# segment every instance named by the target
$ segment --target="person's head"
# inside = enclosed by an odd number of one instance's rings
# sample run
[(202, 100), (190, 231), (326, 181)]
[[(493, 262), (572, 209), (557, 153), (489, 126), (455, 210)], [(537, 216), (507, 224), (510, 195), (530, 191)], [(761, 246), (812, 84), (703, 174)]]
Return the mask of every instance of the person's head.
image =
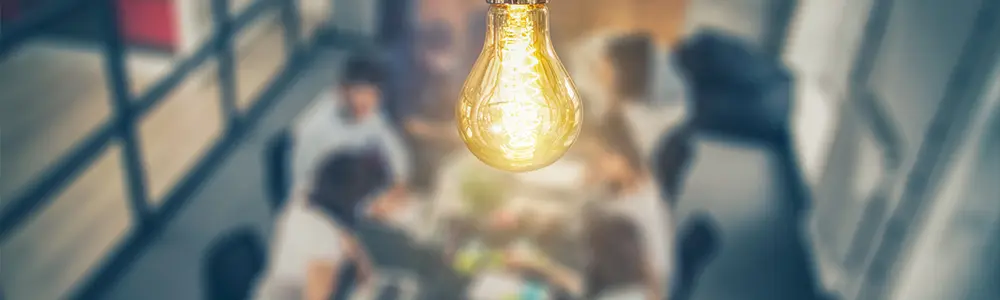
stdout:
[(378, 151), (373, 150), (334, 153), (328, 157), (317, 170), (309, 197), (309, 203), (321, 208), (337, 217), (349, 222), (353, 219), (354, 208), (360, 203), (386, 188), (390, 183), (390, 177), (384, 159), (380, 156)]
[(419, 33), (418, 46), (419, 59), (431, 72), (438, 73), (447, 73), (452, 71), (458, 62), (458, 58), (454, 50), (454, 40), (453, 33), (450, 26), (446, 23), (438, 21), (428, 24), (420, 29)]
[(621, 112), (613, 112), (608, 114), (604, 121), (599, 125), (590, 129), (591, 146), (590, 157), (590, 169), (599, 181), (607, 184), (616, 191), (638, 181), (645, 173), (644, 161), (628, 129), (624, 116)]
[(644, 33), (633, 33), (616, 38), (609, 43), (606, 53), (607, 71), (607, 78), (612, 85), (616, 97), (620, 100), (641, 100), (648, 94), (651, 78), (651, 59), (654, 46), (651, 37)]
[(363, 55), (353, 55), (347, 61), (340, 77), (340, 89), (343, 94), (345, 103), (354, 117), (363, 119), (377, 112), (380, 108), (382, 94), (380, 88), (383, 78), (383, 70), (380, 63), (372, 57)]
[(588, 296), (595, 296), (607, 290), (635, 284), (642, 284), (647, 282), (646, 262), (644, 258), (643, 241), (636, 224), (623, 216), (599, 214), (591, 217), (586, 227), (587, 239), (587, 248), (590, 254), (585, 276)]

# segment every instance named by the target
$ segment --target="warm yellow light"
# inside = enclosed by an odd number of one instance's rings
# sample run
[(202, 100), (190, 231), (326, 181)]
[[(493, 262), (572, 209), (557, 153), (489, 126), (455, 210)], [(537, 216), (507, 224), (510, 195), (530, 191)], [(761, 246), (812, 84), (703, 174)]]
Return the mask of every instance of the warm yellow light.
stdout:
[[(465, 83), (457, 109), (458, 131), (469, 150), (482, 161), (495, 168), (517, 172), (535, 170), (549, 165), (561, 158), (578, 137), (582, 120), (579, 97), (576, 88), (552, 47), (548, 29), (548, 11), (543, 0), (490, 0), (492, 4), (488, 14), (487, 38), (482, 52)], [(507, 4), (503, 3), (536, 3), (532, 4)]]

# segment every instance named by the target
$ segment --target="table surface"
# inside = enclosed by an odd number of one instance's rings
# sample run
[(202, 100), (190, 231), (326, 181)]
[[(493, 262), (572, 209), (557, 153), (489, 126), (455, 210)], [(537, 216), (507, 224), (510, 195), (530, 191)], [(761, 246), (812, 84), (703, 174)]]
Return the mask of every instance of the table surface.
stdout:
[[(498, 173), (476, 159), (466, 151), (459, 151), (444, 162), (434, 195), (429, 195), (428, 204), (431, 217), (426, 220), (428, 224), (423, 241), (439, 245), (455, 245), (459, 249), (487, 239), (496, 232), (474, 229), (462, 235), (451, 230), (448, 222), (457, 219), (484, 220), (480, 217), (472, 216), (462, 194), (462, 184), (472, 171), (505, 176), (517, 183), (516, 188), (505, 187), (509, 190), (516, 190), (507, 197), (499, 209), (516, 215), (531, 214), (542, 220), (554, 220), (558, 222), (573, 222), (580, 219), (572, 216), (583, 207), (582, 189), (585, 185), (583, 164), (573, 157), (568, 157), (548, 167), (533, 172), (513, 174)], [(493, 299), (482, 295), (495, 295), (497, 290), (518, 292), (524, 290), (528, 281), (523, 276), (498, 268), (484, 268), (472, 272), (470, 276), (469, 295), (472, 299)], [(573, 268), (579, 267), (579, 247), (572, 245), (559, 245), (555, 239), (548, 238), (541, 242), (553, 242), (546, 245), (530, 242), (542, 255)], [(513, 232), (506, 242), (484, 250), (496, 254), (504, 251), (504, 247), (525, 239), (527, 232)], [(568, 225), (563, 229), (572, 232), (577, 226)], [(574, 234), (558, 234), (563, 237), (570, 237)], [(460, 259), (456, 256), (449, 257), (452, 261)]]

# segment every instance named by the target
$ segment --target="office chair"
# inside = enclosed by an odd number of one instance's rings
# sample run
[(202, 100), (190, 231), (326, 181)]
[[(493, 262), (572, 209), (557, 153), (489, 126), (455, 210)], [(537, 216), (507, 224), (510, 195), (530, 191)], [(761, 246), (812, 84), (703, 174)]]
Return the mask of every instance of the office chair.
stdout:
[(293, 136), (290, 129), (286, 128), (272, 135), (266, 145), (264, 156), (264, 182), (272, 209), (272, 213), (280, 210), (287, 198), (291, 188), (291, 168), (293, 141)]
[(215, 241), (203, 258), (203, 280), (206, 299), (221, 300), (240, 300), (249, 299), (250, 293), (258, 275), (262, 272), (266, 263), (266, 250), (262, 240), (253, 228), (245, 227), (224, 234)]
[(696, 285), (699, 276), (720, 248), (720, 237), (713, 218), (706, 214), (698, 214), (691, 217), (678, 232), (679, 250), (679, 266), (677, 270), (678, 281), (669, 299), (676, 300), (684, 300), (689, 299)]

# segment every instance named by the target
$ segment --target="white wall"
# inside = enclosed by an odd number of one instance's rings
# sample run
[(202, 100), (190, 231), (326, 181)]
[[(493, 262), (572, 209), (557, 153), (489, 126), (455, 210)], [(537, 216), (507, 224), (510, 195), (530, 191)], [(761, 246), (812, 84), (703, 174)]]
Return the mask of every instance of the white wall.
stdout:
[(767, 33), (771, 8), (775, 0), (692, 0), (688, 9), (688, 31), (692, 32), (701, 27), (710, 27), (724, 30), (746, 38), (752, 43), (761, 44)]

